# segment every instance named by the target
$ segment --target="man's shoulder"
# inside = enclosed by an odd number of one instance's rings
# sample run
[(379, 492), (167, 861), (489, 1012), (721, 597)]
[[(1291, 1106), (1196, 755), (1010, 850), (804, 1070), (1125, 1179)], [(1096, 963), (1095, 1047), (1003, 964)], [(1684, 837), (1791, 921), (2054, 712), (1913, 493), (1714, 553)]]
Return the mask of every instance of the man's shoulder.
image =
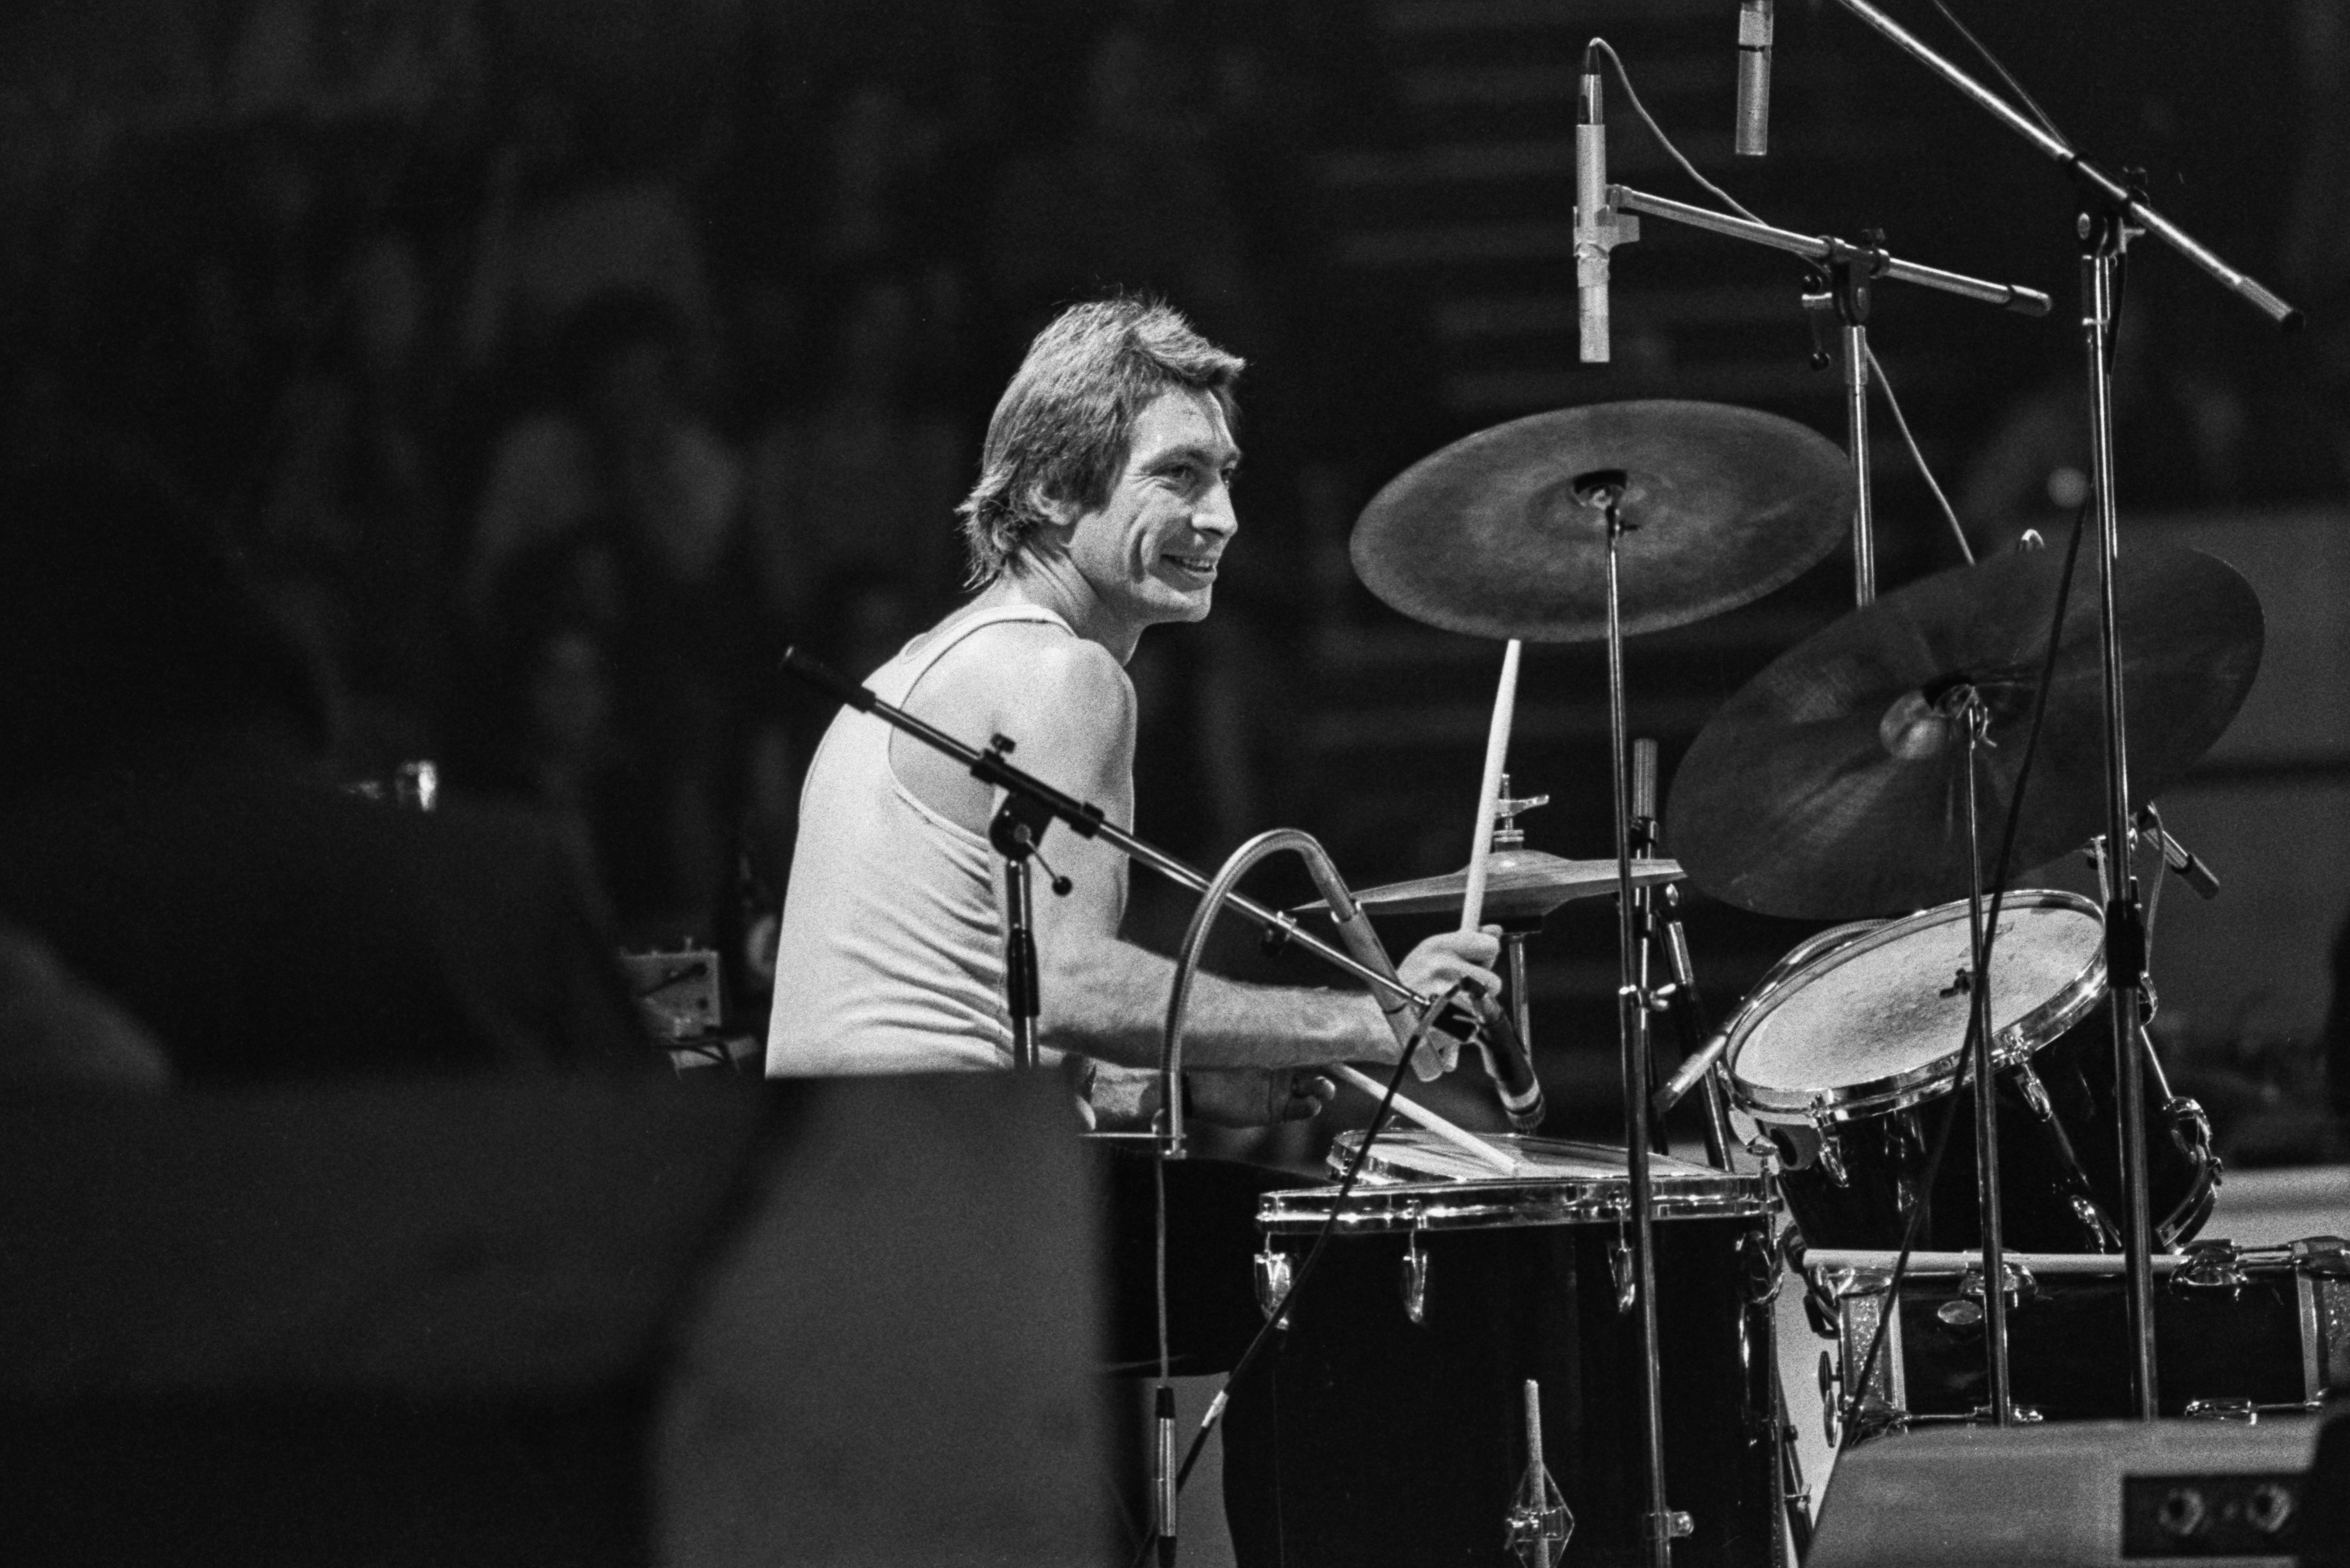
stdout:
[(1103, 645), (1076, 635), (1058, 620), (1005, 619), (969, 628), (958, 636), (951, 623), (939, 634), (957, 639), (938, 659), (933, 676), (975, 695), (983, 692), (1010, 712), (1076, 702), (1089, 706), (1131, 704), (1133, 689), (1122, 664)]

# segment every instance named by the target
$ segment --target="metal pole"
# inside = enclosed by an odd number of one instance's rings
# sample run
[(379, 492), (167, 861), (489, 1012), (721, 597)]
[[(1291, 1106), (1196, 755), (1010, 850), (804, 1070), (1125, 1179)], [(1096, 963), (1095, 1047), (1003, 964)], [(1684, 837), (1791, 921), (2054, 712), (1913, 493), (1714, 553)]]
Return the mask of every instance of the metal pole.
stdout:
[(2106, 927), (2110, 1023), (2118, 1088), (2119, 1140), (2123, 1154), (2124, 1238), (2133, 1409), (2138, 1419), (2152, 1420), (2158, 1413), (2158, 1389), (2153, 1342), (2151, 1238), (2145, 1135), (2143, 1061), (2138, 1043), (2143, 1013), (2144, 932), (2131, 855), (2126, 722), (2116, 606), (2118, 538), (2109, 363), (2116, 272), (2127, 236), (2119, 211), (2090, 211), (2081, 216), (2083, 330), (2089, 401), (2094, 515), (2099, 576), (2099, 627), (2106, 726), (2108, 863), (2111, 877)]
[(1967, 729), (1964, 756), (1970, 876), (1970, 1001), (1980, 1218), (1983, 1256), (1983, 1305), (1990, 1407), (1995, 1427), (2013, 1425), (2006, 1315), (2004, 1248), (1998, 1147), (1995, 1066), (1980, 846), (1976, 774), (1979, 751), (1988, 716), (1978, 693), (1967, 691), (1959, 715)]
[(1607, 661), (1614, 809), (1618, 876), (1619, 1019), (1630, 1194), (1633, 1270), (1640, 1402), (1644, 1506), (1638, 1522), (1644, 1557), (1652, 1568), (1670, 1568), (1670, 1542), (1679, 1532), (1666, 1494), (1654, 1263), (1648, 1107), (1650, 1075), (1648, 1004), (1637, 971), (1638, 950), (1632, 877), (1628, 753), (1620, 607), (1619, 542), (1623, 528), (1618, 507), (1625, 476), (1586, 476), (1584, 500), (1605, 506), (1607, 533)]
[(1029, 1069), (1039, 1065), (1036, 1028), (1040, 1007), (1037, 982), (1037, 961), (1034, 938), (1031, 867), (1026, 855), (1013, 855), (1004, 858), (1004, 874), (1010, 918), (1006, 937), (1006, 987), (1012, 1033), (1012, 1065), (1016, 1069)]
[[(1841, 328), (1842, 376), (1846, 390), (1848, 448), (1856, 479), (1856, 499), (1853, 521), (1853, 550), (1856, 605), (1863, 607), (1872, 603), (1877, 596), (1871, 476), (1868, 442), (1869, 371), (1866, 325), (1846, 316)], [(1851, 286), (1839, 278), (1839, 291)]]

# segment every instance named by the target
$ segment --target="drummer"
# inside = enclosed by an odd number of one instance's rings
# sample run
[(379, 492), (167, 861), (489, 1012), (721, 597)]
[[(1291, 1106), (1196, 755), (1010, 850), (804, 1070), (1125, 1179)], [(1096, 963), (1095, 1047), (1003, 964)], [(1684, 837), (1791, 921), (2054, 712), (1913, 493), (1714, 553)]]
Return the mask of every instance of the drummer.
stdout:
[[(975, 595), (868, 678), (878, 696), (968, 742), (1012, 736), (1020, 764), (1052, 785), (1131, 821), (1137, 696), (1125, 670), (1145, 628), (1207, 616), (1222, 557), (1236, 538), (1233, 385), (1244, 366), (1163, 305), (1124, 296), (1072, 306), (1038, 334), (992, 415), (977, 483), (960, 510)], [(1011, 1064), (1000, 882), (986, 831), (1003, 794), (880, 720), (843, 710), (816, 752), (803, 792), (799, 835), (781, 929), (765, 1071), (784, 1075), (996, 1068)], [(1160, 1046), (1172, 962), (1118, 938), (1128, 867), (1107, 844), (1062, 832), (1043, 846), (1071, 892), (1036, 899), (1041, 1047), (1072, 1063), (1097, 1114), (1123, 1122), (1155, 1113), (1155, 1075)], [(1191, 992), (1184, 1045), (1191, 1110), (1204, 1119), (1246, 1125), (1314, 1116), (1334, 1092), (1316, 1067), (1337, 1061), (1394, 1062), (1399, 1047), (1379, 1005), (1367, 992), (1244, 984), (1201, 973)], [(1432, 936), (1400, 962), (1403, 982), (1426, 994), (1464, 981), (1495, 993), (1496, 931)]]

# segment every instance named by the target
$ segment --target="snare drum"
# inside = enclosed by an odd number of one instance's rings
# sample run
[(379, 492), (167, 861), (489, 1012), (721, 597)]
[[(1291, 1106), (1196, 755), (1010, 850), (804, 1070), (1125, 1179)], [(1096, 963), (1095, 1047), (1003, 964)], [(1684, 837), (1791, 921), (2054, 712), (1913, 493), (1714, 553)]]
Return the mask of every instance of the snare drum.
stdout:
[[(1495, 1179), (1419, 1133), (1382, 1137), (1339, 1216), (1327, 1253), (1291, 1305), (1264, 1366), (1236, 1391), (1225, 1426), (1226, 1487), (1240, 1561), (1295, 1568), (1513, 1563), (1503, 1528), (1527, 1463), (1523, 1383), (1538, 1380), (1545, 1459), (1575, 1520), (1567, 1563), (1642, 1564), (1638, 1332), (1619, 1289), (1629, 1262), (1628, 1178), (1622, 1151), (1524, 1137), (1493, 1139), (1522, 1161), (1519, 1177)], [(1768, 1564), (1776, 1531), (1771, 1302), (1779, 1275), (1761, 1180), (1657, 1157), (1655, 1246), (1668, 1500), (1694, 1524), (1672, 1552), (1679, 1564)], [(1276, 1300), (1334, 1208), (1335, 1187), (1270, 1192), (1259, 1210), (1261, 1299)]]
[[(1782, 1156), (1781, 1190), (1808, 1246), (1898, 1249), (1922, 1191), (1931, 1138), (1955, 1083), (1971, 1003), (1968, 903), (1960, 900), (1901, 919), (1825, 932), (1773, 971), (1732, 1019), (1725, 1057), (1734, 1104), (1754, 1118)], [(1991, 967), (2004, 1243), (2017, 1248), (2062, 1252), (2117, 1252), (2123, 1208), (2116, 1077), (2106, 1007), (2103, 923), (2093, 902), (2066, 891), (2015, 890), (2003, 899)], [(2149, 1190), (2159, 1243), (2188, 1240), (2208, 1214), (2219, 1175), (2199, 1106), (2147, 1096)], [(1964, 1093), (1916, 1244), (1927, 1249), (1962, 1250), (1981, 1246), (1970, 1088)]]

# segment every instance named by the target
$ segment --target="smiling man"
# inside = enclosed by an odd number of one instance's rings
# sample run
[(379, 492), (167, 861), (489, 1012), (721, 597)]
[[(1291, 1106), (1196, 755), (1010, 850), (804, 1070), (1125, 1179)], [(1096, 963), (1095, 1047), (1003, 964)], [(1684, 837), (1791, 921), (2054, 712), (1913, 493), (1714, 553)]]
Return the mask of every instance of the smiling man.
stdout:
[[(1146, 628), (1207, 616), (1221, 560), (1239, 532), (1230, 485), (1238, 462), (1232, 389), (1243, 361), (1206, 342), (1168, 306), (1123, 297), (1073, 306), (1038, 335), (991, 418), (980, 480), (961, 509), (976, 595), (868, 679), (879, 696), (975, 744), (998, 732), (1015, 738), (1021, 765), (1123, 822), (1132, 820), (1136, 697), (1124, 668)], [(998, 1067), (1010, 1064), (1000, 874), (985, 832), (1001, 795), (940, 754), (870, 716), (843, 711), (815, 755), (803, 794), (800, 834), (782, 926), (766, 1066), (770, 1075)], [(1185, 1052), (1195, 1113), (1239, 1124), (1313, 1116), (1332, 1090), (1314, 1068), (1337, 1060), (1393, 1061), (1394, 1033), (1367, 992), (1243, 985), (1202, 974), (1190, 1002)], [(1118, 937), (1128, 887), (1125, 858), (1106, 844), (1062, 832), (1045, 841), (1054, 867), (1075, 883), (1068, 897), (1037, 898), (1042, 1046), (1131, 1068), (1156, 1064), (1172, 963)], [(1465, 977), (1493, 992), (1494, 937), (1446, 933), (1421, 944), (1399, 965), (1405, 981), (1425, 993)]]

